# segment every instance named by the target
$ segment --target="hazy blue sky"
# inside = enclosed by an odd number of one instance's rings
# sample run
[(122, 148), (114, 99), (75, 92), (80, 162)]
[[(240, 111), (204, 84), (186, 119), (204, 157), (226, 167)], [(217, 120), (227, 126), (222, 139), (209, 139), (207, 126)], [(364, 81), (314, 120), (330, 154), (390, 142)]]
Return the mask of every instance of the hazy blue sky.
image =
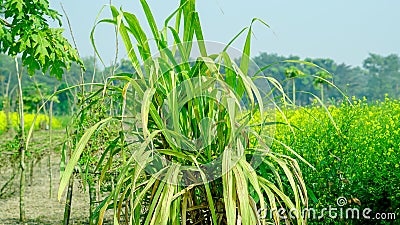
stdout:
[[(392, 0), (337, 0), (333, 1), (311, 0), (300, 1), (296, 0), (197, 0), (197, 8), (200, 14), (205, 39), (226, 43), (255, 17), (262, 19), (271, 25), (271, 29), (266, 29), (260, 25), (255, 26), (252, 50), (252, 55), (256, 55), (261, 52), (277, 53), (283, 55), (298, 55), (302, 57), (327, 57), (353, 65), (360, 65), (370, 52), (385, 55), (392, 53), (400, 54), (400, 1)], [(103, 5), (110, 1), (104, 0), (70, 0), (66, 1), (56, 0), (50, 0), (52, 7), (61, 12), (60, 1), (70, 17), (72, 27), (81, 55), (88, 56), (94, 54), (89, 39), (90, 33), (97, 15)], [(112, 25), (101, 25), (97, 30), (95, 37), (102, 56), (106, 63), (111, 62), (116, 50)], [(149, 4), (161, 27), (164, 20), (178, 5), (179, 0), (148, 0)], [(114, 0), (113, 4), (126, 10), (137, 14), (143, 25), (146, 25), (138, 0)], [(242, 48), (244, 39), (240, 39), (233, 45), (238, 48)], [(105, 9), (102, 17), (109, 17), (109, 10)], [(67, 25), (64, 17), (64, 28)], [(120, 57), (127, 56), (122, 52)]]

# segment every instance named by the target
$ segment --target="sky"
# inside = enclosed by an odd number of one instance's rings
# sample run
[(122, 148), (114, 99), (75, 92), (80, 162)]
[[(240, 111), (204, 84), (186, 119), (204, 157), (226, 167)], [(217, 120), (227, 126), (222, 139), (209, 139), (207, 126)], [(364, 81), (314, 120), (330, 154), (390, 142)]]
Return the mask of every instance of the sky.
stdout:
[[(295, 55), (305, 58), (331, 58), (338, 62), (356, 66), (362, 65), (362, 61), (371, 53), (386, 55), (394, 53), (400, 55), (400, 29), (398, 29), (400, 20), (400, 1), (392, 0), (338, 0), (332, 1), (317, 0), (197, 0), (197, 9), (199, 13), (205, 40), (227, 43), (243, 28), (248, 26), (253, 18), (259, 18), (269, 24), (271, 28), (267, 28), (259, 23), (254, 26), (254, 36), (252, 42), (252, 57), (262, 52), (275, 53), (286, 56)], [(63, 14), (60, 3), (63, 5), (71, 23), (72, 30), (81, 56), (93, 56), (93, 48), (89, 37), (97, 17), (110, 18), (109, 8), (105, 7), (102, 13), (99, 13), (104, 5), (109, 4), (109, 0), (70, 0), (66, 1), (56, 0), (50, 0), (50, 6)], [(100, 24), (95, 31), (95, 42), (102, 58), (106, 64), (110, 64), (115, 57), (115, 35), (113, 26), (108, 24)], [(179, 1), (165, 0), (147, 0), (160, 28), (163, 24), (164, 19), (177, 8)], [(142, 25), (148, 26), (138, 0), (112, 0), (113, 5), (126, 11), (136, 14)], [(233, 44), (234, 48), (242, 49), (244, 44), (244, 36)], [(126, 52), (120, 41), (118, 58), (126, 58)], [(64, 35), (71, 40), (65, 14), (63, 20), (63, 26), (66, 30)]]

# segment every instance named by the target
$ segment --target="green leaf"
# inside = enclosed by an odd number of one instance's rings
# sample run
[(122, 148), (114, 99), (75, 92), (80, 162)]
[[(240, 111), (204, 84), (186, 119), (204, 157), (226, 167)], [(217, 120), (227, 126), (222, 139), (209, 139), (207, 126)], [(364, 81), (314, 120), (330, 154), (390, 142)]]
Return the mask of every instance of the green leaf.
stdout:
[(59, 80), (61, 80), (63, 73), (64, 73), (63, 68), (67, 68), (66, 67), (65, 63), (59, 60), (55, 60), (57, 61), (53, 62), (53, 66), (52, 64), (50, 70), (50, 75), (53, 76), (54, 76)]
[(39, 64), (33, 56), (31, 56), (27, 57), (23, 62), (23, 65), (26, 66), (27, 66), (28, 72), (28, 73), (30, 76), (34, 75), (34, 74), (36, 70), (40, 70), (40, 66)]
[(69, 160), (60, 182), (60, 184), (58, 192), (58, 200), (60, 201), (62, 193), (63, 193), (65, 189), (68, 184), (70, 178), (83, 150), (93, 134), (97, 129), (102, 124), (106, 123), (112, 119), (112, 117), (111, 117), (104, 119), (97, 123), (86, 131), (76, 146), (76, 148), (72, 154), (71, 158)]
[(135, 38), (138, 42), (141, 48), (140, 47), (140, 52), (143, 61), (146, 61), (151, 55), (150, 49), (147, 37), (135, 15), (132, 14), (127, 12), (123, 12), (124, 17), (130, 29), (128, 30), (133, 34)]
[(201, 56), (206, 57), (207, 55), (206, 47), (204, 43), (204, 39), (203, 34), (201, 27), (199, 16), (197, 12), (194, 12), (193, 14), (194, 22), (193, 20), (194, 24), (193, 25), (195, 32), (198, 44), (200, 50)]
[(3, 29), (3, 24), (0, 23), (0, 35), (1, 39), (0, 40), (4, 37), (3, 36), (5, 33)]
[(34, 57), (38, 59), (38, 60), (41, 64), (41, 65), (45, 64), (46, 56), (48, 56), (47, 46), (48, 47), (50, 46), (49, 43), (43, 35), (44, 34), (40, 32), (40, 33), (32, 35), (33, 46), (35, 49)]
[(165, 47), (165, 44), (162, 43), (161, 37), (155, 21), (154, 17), (146, 0), (140, 0), (142, 7), (147, 19), (147, 21), (149, 25), (152, 32), (153, 36), (156, 41), (158, 49), (161, 50)]

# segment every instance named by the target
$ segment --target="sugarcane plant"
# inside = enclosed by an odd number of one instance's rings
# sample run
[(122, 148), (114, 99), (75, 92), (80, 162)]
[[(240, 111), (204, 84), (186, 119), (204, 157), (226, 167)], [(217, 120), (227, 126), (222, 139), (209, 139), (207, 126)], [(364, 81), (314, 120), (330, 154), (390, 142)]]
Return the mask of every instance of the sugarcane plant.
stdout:
[[(94, 118), (81, 136), (74, 149), (61, 178), (58, 196), (60, 200), (76, 167), (86, 163), (81, 159), (93, 153), (97, 156), (91, 172), (100, 176), (95, 180), (105, 189), (104, 196), (90, 217), (101, 225), (108, 210), (112, 210), (114, 224), (255, 224), (280, 223), (282, 218), (277, 209), (286, 209), (285, 223), (305, 224), (306, 220), (301, 213), (308, 203), (306, 187), (296, 160), (304, 160), (291, 149), (286, 147), (297, 159), (273, 150), (269, 146), (273, 139), (273, 115), (276, 107), (271, 94), (277, 91), (287, 98), (281, 85), (274, 78), (262, 75), (262, 69), (253, 69), (250, 57), (251, 36), (255, 22), (268, 26), (263, 20), (253, 19), (249, 27), (245, 28), (227, 44), (216, 52), (211, 53), (210, 44), (204, 39), (199, 17), (194, 0), (180, 1), (179, 6), (164, 22), (164, 26), (159, 29), (148, 4), (145, 0), (140, 0), (151, 34), (147, 34), (135, 14), (110, 6), (112, 17), (98, 21), (91, 34), (91, 39), (95, 49), (95, 28), (100, 24), (106, 23), (114, 25), (124, 44), (133, 68), (132, 72), (111, 75), (102, 86), (84, 99), (101, 99), (102, 104), (111, 101), (108, 117)], [(242, 34), (246, 35), (244, 46), (238, 61), (229, 52), (230, 45)], [(99, 133), (104, 139), (104, 131), (109, 133), (107, 146), (90, 148)], [(274, 87), (266, 91), (259, 86), (266, 82)], [(264, 167), (263, 174), (255, 169), (259, 166)], [(87, 104), (86, 110), (96, 104)]]

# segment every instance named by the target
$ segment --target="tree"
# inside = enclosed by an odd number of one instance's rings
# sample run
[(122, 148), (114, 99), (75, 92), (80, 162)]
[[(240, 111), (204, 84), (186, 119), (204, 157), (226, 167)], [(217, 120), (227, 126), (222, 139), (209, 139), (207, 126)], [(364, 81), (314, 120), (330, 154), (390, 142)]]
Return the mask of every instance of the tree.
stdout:
[[(360, 67), (352, 67), (343, 63), (336, 66), (336, 70), (332, 71), (335, 76), (334, 82), (336, 86), (340, 88), (346, 95), (351, 96), (356, 96), (359, 98), (365, 97), (370, 98), (372, 93), (368, 92), (367, 88), (368, 84), (368, 78), (364, 70)], [(329, 93), (329, 97), (340, 98), (343, 96), (338, 92), (333, 92)]]
[(300, 77), (304, 77), (305, 75), (302, 71), (297, 68), (293, 66), (291, 66), (291, 67), (285, 70), (285, 74), (286, 78), (291, 80), (292, 82), (292, 100), (294, 107), (296, 104), (296, 92), (295, 79)]
[(322, 102), (324, 102), (324, 84), (328, 84), (327, 80), (332, 78), (332, 75), (329, 73), (325, 71), (318, 71), (316, 74), (313, 84), (314, 84), (314, 86), (320, 90), (320, 97)]
[(27, 67), (29, 74), (32, 75), (36, 70), (40, 70), (44, 73), (50, 70), (50, 75), (55, 76), (60, 80), (64, 72), (63, 68), (68, 69), (72, 61), (77, 62), (81, 65), (81, 61), (78, 56), (77, 52), (62, 35), (63, 29), (59, 28), (50, 28), (47, 19), (57, 20), (60, 27), (61, 25), (60, 14), (56, 11), (49, 8), (49, 2), (46, 0), (1, 0), (0, 31), (0, 51), (14, 57), (21, 53), (23, 65)]
[(373, 92), (377, 98), (381, 97), (386, 93), (393, 97), (398, 96), (399, 92), (399, 88), (398, 84), (400, 80), (400, 59), (398, 55), (393, 54), (386, 56), (382, 56), (375, 54), (371, 53), (368, 58), (363, 61), (363, 66), (367, 71), (370, 77), (369, 84), (369, 91)]
[(20, 125), (19, 139), (20, 143), (19, 149), (21, 174), (20, 181), (20, 220), (25, 221), (24, 193), (25, 189), (25, 138), (24, 131), (25, 127), (24, 122), (24, 111), (22, 83), (22, 69), (19, 64), (17, 57), (21, 56), (23, 66), (26, 66), (29, 74), (32, 75), (39, 69), (43, 73), (50, 72), (50, 75), (61, 79), (64, 70), (70, 67), (71, 62), (76, 62), (82, 66), (82, 63), (78, 56), (77, 52), (62, 35), (64, 29), (56, 28), (49, 28), (48, 19), (57, 20), (60, 27), (61, 25), (60, 14), (56, 11), (49, 8), (49, 4), (48, 0), (0, 0), (0, 53), (4, 53), (15, 58), (16, 71), (18, 82)]

